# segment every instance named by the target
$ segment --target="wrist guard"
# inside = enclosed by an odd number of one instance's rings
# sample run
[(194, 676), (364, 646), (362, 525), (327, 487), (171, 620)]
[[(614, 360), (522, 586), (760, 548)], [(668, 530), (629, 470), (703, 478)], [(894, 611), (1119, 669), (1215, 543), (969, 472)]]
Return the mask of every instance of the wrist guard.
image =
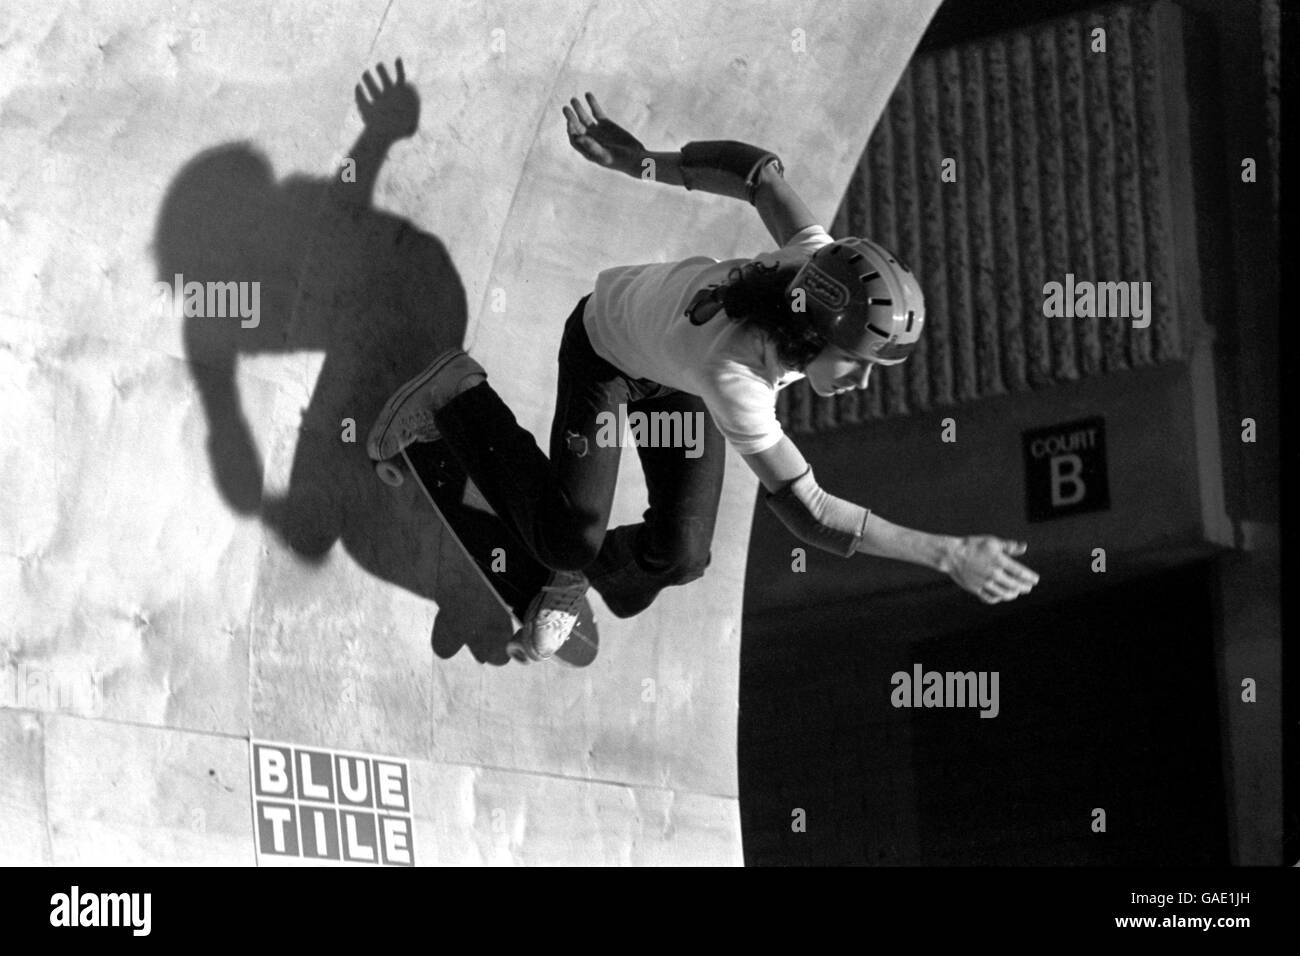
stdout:
[(783, 174), (783, 165), (776, 154), (752, 145), (735, 141), (698, 141), (686, 144), (681, 151), (681, 167), (683, 182), (687, 190), (700, 190), (744, 200), (753, 205), (761, 171), (770, 162), (776, 161), (778, 173)]
[(766, 494), (765, 503), (796, 537), (820, 549), (848, 557), (855, 553), (862, 539), (869, 510), (828, 494), (816, 483), (811, 466), (801, 476), (777, 492)]

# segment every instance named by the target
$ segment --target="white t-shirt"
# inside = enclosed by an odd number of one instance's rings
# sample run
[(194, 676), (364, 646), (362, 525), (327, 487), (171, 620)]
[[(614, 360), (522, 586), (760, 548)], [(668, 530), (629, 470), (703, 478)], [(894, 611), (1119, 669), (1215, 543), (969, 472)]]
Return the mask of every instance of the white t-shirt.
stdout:
[[(585, 329), (596, 353), (633, 378), (643, 378), (701, 397), (723, 436), (742, 454), (755, 454), (778, 444), (783, 434), (775, 411), (777, 391), (805, 375), (781, 366), (771, 341), (762, 331), (731, 320), (722, 309), (704, 325), (694, 326), (684, 312), (697, 291), (710, 285), (726, 283), (730, 271), (750, 262), (751, 258), (720, 261), (699, 255), (673, 263), (650, 263), (602, 270), (583, 314)], [(823, 227), (814, 224), (792, 237), (780, 250), (755, 257), (767, 262), (802, 261), (832, 240)]]

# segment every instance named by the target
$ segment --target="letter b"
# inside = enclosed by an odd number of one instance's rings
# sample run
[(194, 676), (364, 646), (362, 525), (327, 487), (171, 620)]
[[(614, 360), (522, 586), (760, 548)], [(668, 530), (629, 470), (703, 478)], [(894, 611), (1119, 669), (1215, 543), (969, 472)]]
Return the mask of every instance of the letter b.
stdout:
[(255, 752), (257, 771), (257, 789), (259, 794), (282, 796), (289, 794), (291, 783), (288, 772), (289, 763), (287, 750), (257, 744)]
[(1082, 460), (1077, 454), (1054, 455), (1050, 460), (1051, 482), (1051, 502), (1053, 507), (1057, 507), (1074, 504), (1082, 500), (1086, 489), (1081, 477), (1082, 469)]

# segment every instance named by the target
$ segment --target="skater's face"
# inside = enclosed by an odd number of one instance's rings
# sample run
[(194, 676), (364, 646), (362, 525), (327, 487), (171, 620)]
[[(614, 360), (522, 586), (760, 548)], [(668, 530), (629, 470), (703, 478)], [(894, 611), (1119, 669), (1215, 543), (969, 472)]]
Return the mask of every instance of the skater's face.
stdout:
[(876, 362), (855, 355), (829, 343), (804, 369), (808, 383), (816, 394), (823, 397), (828, 397), (856, 389), (863, 389), (867, 387), (871, 372)]

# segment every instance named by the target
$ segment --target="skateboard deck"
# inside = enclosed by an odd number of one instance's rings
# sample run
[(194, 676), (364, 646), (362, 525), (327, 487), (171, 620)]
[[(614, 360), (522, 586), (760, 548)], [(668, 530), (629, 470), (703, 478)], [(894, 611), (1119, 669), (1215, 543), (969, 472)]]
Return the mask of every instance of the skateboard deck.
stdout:
[[(550, 577), (551, 571), (539, 562), (517, 538), (483, 498), (444, 440), (412, 444), (403, 449), (400, 457), (377, 463), (376, 470), (383, 481), (393, 486), (404, 483), (404, 475), (412, 476), (440, 519), (503, 608), (511, 614), (517, 634), (531, 602)], [(595, 660), (599, 637), (588, 600), (584, 597), (581, 603), (579, 617), (569, 638), (554, 657), (569, 666), (583, 667)]]

